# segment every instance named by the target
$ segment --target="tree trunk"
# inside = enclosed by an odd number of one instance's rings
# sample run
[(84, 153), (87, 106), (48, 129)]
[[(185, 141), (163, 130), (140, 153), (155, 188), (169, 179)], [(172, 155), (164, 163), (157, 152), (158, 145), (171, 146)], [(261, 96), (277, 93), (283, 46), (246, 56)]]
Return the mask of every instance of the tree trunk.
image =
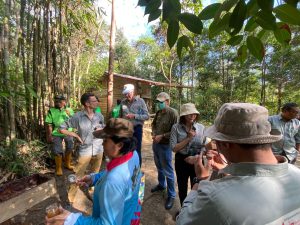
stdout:
[(110, 35), (109, 54), (108, 76), (107, 99), (107, 115), (110, 115), (111, 110), (112, 112), (113, 98), (113, 75), (114, 63), (115, 43), (116, 28), (115, 13), (115, 0), (112, 0), (111, 22)]

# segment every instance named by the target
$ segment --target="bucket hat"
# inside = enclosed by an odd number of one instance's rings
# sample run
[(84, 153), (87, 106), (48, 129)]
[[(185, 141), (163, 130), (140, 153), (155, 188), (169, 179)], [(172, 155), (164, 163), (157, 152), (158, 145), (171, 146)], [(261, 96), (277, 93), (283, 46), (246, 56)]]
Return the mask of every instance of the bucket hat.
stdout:
[(94, 137), (99, 138), (103, 138), (115, 136), (122, 137), (132, 137), (134, 131), (132, 122), (129, 121), (125, 119), (119, 118), (111, 118), (106, 125), (102, 130), (98, 130), (93, 132)]
[(132, 84), (125, 84), (123, 88), (122, 94), (125, 95), (133, 91), (134, 91), (134, 85)]
[(183, 116), (192, 114), (196, 114), (198, 115), (200, 114), (199, 111), (198, 111), (193, 103), (185, 103), (187, 104), (183, 104), (180, 109), (180, 117)]
[(218, 113), (214, 122), (214, 125), (210, 127), (205, 130), (204, 135), (211, 138), (211, 139), (216, 140), (234, 143), (243, 144), (260, 144), (271, 143), (279, 141), (282, 137), (279, 131), (275, 130), (270, 134), (271, 130), (271, 126), (268, 120), (268, 110), (264, 107), (255, 104), (245, 103), (224, 103)]
[(156, 98), (157, 101), (162, 102), (163, 102), (170, 99), (169, 93), (168, 95), (166, 92), (162, 92), (158, 94)]

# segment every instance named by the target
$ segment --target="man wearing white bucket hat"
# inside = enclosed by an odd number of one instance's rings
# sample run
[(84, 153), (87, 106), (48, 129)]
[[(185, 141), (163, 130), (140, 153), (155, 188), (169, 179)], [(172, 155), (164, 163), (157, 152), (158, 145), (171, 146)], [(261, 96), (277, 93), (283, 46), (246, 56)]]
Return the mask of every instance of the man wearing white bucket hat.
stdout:
[[(176, 224), (181, 225), (211, 224), (215, 225), (224, 224), (233, 224), (237, 225), (244, 224), (296, 224), (300, 222), (300, 170), (296, 167), (288, 163), (286, 158), (282, 156), (274, 156), (270, 145), (283, 137), (279, 134), (270, 134), (271, 126), (268, 120), (268, 110), (264, 107), (253, 104), (245, 103), (226, 103), (220, 109), (212, 127), (208, 128), (205, 133), (209, 137), (215, 140), (218, 152), (210, 150), (206, 154), (209, 163), (203, 167), (202, 157), (201, 153), (195, 165), (195, 170), (198, 179), (199, 185), (196, 183), (184, 202)], [(222, 169), (218, 172), (227, 174), (227, 176), (213, 181), (208, 181), (208, 167), (211, 166), (215, 169)]]
[(134, 85), (132, 84), (125, 84), (122, 93), (125, 97), (121, 102), (121, 117), (125, 119), (129, 120), (133, 123), (134, 127), (134, 132), (133, 136), (137, 139), (137, 147), (136, 149), (139, 156), (140, 161), (140, 165), (142, 165), (141, 148), (143, 131), (143, 127), (144, 121), (149, 119), (149, 113), (146, 105), (144, 100), (134, 95)]

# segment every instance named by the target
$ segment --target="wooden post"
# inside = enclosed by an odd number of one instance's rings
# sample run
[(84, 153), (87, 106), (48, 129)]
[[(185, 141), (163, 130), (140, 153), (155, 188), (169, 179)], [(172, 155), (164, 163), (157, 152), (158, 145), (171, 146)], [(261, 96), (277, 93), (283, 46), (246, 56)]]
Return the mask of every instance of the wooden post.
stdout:
[(111, 23), (110, 32), (110, 37), (109, 56), (108, 76), (107, 89), (107, 117), (109, 117), (111, 110), (112, 112), (113, 98), (113, 72), (114, 62), (115, 42), (116, 25), (115, 20), (115, 2), (116, 1), (112, 0)]

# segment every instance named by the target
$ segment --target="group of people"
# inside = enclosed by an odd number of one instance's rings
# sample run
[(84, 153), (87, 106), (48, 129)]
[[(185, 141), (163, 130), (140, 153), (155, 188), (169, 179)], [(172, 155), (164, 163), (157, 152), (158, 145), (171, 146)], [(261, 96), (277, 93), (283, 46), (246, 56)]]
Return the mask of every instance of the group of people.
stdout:
[[(167, 199), (164, 206), (167, 210), (172, 208), (176, 197), (175, 176), (172, 163), (173, 151), (175, 155), (175, 171), (177, 179), (179, 199), (182, 207), (176, 219), (176, 224), (296, 224), (300, 222), (300, 170), (294, 165), (300, 146), (300, 122), (296, 118), (299, 113), (298, 105), (294, 103), (285, 104), (280, 115), (269, 116), (267, 108), (249, 103), (226, 103), (220, 109), (212, 127), (206, 128), (198, 122), (200, 114), (193, 103), (182, 104), (179, 113), (170, 106), (170, 96), (162, 91), (156, 98), (156, 112), (152, 125), (152, 133), (154, 160), (158, 174), (158, 184), (150, 190), (155, 192), (167, 189)], [(126, 84), (123, 90), (124, 99), (118, 105), (117, 116), (108, 120), (105, 125), (102, 113), (95, 113), (96, 97), (88, 92), (80, 98), (84, 109), (72, 115), (66, 112), (52, 112), (52, 115), (62, 113), (65, 119), (57, 127), (49, 117), (46, 122), (54, 127), (52, 131), (54, 145), (65, 139), (66, 145), (65, 162), (66, 168), (73, 169), (67, 156), (72, 149), (73, 144), (67, 144), (67, 137), (75, 137), (79, 142), (79, 158), (74, 170), (79, 179), (76, 185), (89, 187), (95, 186), (92, 216), (86, 217), (79, 213), (71, 213), (63, 208), (60, 215), (47, 219), (47, 224), (138, 224), (141, 207), (139, 199), (139, 190), (142, 173), (140, 169), (142, 164), (141, 147), (144, 121), (150, 117), (144, 99), (135, 96), (133, 84)], [(58, 166), (62, 164), (62, 145), (53, 148)], [(110, 161), (104, 171), (99, 172), (103, 151)], [(91, 165), (92, 173), (85, 176), (87, 165)], [(63, 174), (56, 168), (57, 175)], [(71, 190), (69, 198), (75, 195)], [(192, 190), (188, 193), (189, 182)], [(56, 129), (58, 136), (54, 135)]]
[[(63, 95), (55, 97), (55, 106), (51, 108), (45, 120), (47, 135), (47, 141), (52, 143), (56, 166), (56, 175), (60, 177), (63, 173), (62, 167), (63, 157), (65, 160), (65, 167), (74, 171), (77, 178), (76, 184), (71, 185), (68, 194), (70, 204), (74, 201), (78, 190), (78, 186), (87, 187), (94, 187), (93, 204), (93, 213), (91, 217), (86, 217), (79, 213), (71, 213), (67, 210), (61, 209), (61, 214), (55, 217), (46, 219), (48, 224), (138, 224), (140, 219), (141, 203), (139, 195), (142, 173), (140, 169), (141, 163), (141, 153), (142, 131), (143, 121), (149, 118), (149, 114), (144, 100), (134, 95), (134, 87), (132, 84), (124, 85), (123, 93), (125, 98), (117, 104), (112, 113), (112, 118), (105, 123), (104, 118), (99, 109), (99, 101), (93, 93), (84, 93), (81, 97), (80, 101), (83, 107), (81, 111), (71, 114), (66, 106), (66, 99)], [(74, 147), (74, 138), (79, 143), (78, 150), (78, 158), (75, 167), (71, 166), (72, 156), (72, 151)], [(106, 157), (109, 161), (106, 166), (106, 170), (100, 171), (103, 154), (103, 150)], [(88, 166), (90, 169), (90, 174), (86, 175)], [(63, 152), (63, 140), (65, 144), (65, 152)]]

